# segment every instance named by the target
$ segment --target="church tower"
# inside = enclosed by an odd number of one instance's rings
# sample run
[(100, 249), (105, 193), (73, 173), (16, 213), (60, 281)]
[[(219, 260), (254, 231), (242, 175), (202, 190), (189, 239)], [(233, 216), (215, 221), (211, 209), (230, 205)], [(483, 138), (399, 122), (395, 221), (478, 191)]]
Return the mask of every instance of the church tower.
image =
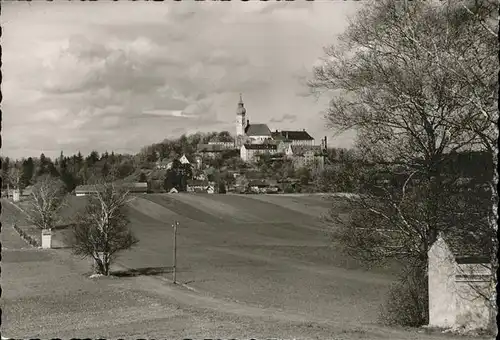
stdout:
[(245, 132), (246, 122), (246, 109), (244, 108), (244, 104), (242, 99), (242, 95), (240, 93), (240, 98), (237, 109), (236, 114), (236, 118), (235, 122), (236, 126), (236, 141), (237, 145), (239, 143), (238, 141), (242, 140)]

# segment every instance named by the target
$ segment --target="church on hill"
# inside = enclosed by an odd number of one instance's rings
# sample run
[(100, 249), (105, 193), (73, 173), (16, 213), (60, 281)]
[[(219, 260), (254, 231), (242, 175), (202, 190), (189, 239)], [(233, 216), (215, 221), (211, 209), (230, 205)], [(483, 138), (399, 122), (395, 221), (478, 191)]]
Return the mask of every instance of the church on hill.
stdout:
[[(266, 154), (271, 155), (281, 153), (291, 155), (289, 151), (292, 145), (294, 148), (301, 147), (302, 153), (312, 153), (314, 157), (320, 154), (322, 149), (326, 149), (326, 137), (321, 146), (315, 146), (314, 139), (305, 129), (299, 130), (279, 130), (271, 131), (267, 124), (257, 123), (251, 123), (247, 116), (241, 94), (237, 107), (235, 125), (236, 130), (235, 141), (235, 147), (240, 150), (240, 156), (243, 161), (254, 161), (259, 155)], [(321, 149), (319, 154), (316, 149)]]
[(299, 145), (314, 145), (314, 138), (307, 133), (304, 129), (300, 131), (276, 130), (272, 132), (269, 128), (267, 124), (257, 123), (251, 123), (247, 116), (241, 94), (236, 113), (236, 119), (235, 123), (236, 127), (235, 144), (237, 148), (241, 148), (243, 145), (256, 144), (282, 144), (286, 147), (288, 144)]

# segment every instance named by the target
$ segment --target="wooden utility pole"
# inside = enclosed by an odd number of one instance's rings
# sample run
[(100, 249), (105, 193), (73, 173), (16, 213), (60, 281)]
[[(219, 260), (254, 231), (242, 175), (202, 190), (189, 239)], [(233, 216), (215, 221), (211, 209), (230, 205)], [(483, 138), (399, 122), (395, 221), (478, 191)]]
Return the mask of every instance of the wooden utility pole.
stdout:
[(172, 226), (174, 230), (173, 243), (173, 283), (176, 284), (176, 240), (177, 228), (179, 224), (179, 222), (177, 221), (175, 221)]

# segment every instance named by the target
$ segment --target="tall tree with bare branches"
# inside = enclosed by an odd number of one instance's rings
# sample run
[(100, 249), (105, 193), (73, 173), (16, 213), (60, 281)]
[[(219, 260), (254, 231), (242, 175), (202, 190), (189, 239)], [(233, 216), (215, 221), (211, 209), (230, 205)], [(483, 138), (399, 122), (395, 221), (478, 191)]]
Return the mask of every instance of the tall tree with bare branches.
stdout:
[(129, 195), (128, 191), (124, 190), (112, 183), (108, 183), (101, 181), (93, 185), (95, 193), (88, 197), (88, 203), (83, 213), (77, 216), (72, 235), (72, 244), (74, 253), (86, 257), (90, 257), (94, 259), (95, 267), (94, 269), (97, 274), (109, 275), (110, 265), (115, 258), (118, 252), (125, 250), (130, 248), (138, 242), (128, 227), (129, 221), (125, 210), (126, 206), (132, 199)]
[[(447, 156), (458, 152), (482, 150), (488, 153), (496, 166), (498, 82), (497, 25), (491, 18), (498, 15), (498, 0), (439, 2), (399, 2), (384, 0), (370, 3), (362, 9), (336, 44), (326, 48), (322, 64), (314, 69), (314, 79), (309, 84), (314, 93), (332, 95), (325, 117), (331, 126), (339, 132), (353, 129), (357, 130), (357, 145), (370, 159), (388, 161), (399, 166), (386, 169), (396, 181), (390, 184), (390, 178), (380, 178), (365, 189), (362, 196), (350, 198), (355, 210), (354, 219), (345, 222), (341, 238), (348, 249), (363, 255), (368, 262), (387, 258), (403, 258), (407, 263), (407, 277), (420, 282), (411, 295), (417, 297), (412, 303), (421, 304), (418, 324), (427, 322), (425, 280), (428, 250), (439, 232), (451, 227), (465, 227), (471, 220), (445, 221), (457, 211), (446, 195), (454, 191), (460, 176), (449, 176), (443, 169)], [(489, 235), (496, 229), (496, 215), (490, 211), (483, 216), (490, 217), (489, 227), (482, 230)], [(490, 189), (491, 203), (495, 205), (498, 199), (496, 187)], [(495, 185), (496, 167), (490, 167), (489, 183)], [(463, 203), (464, 197), (456, 193), (457, 202)]]
[(20, 189), (22, 176), (23, 174), (21, 169), (15, 165), (10, 168), (9, 169), (7, 181), (16, 189)]
[(58, 179), (49, 175), (44, 175), (39, 178), (37, 182), (33, 187), (30, 199), (30, 205), (27, 211), (29, 220), (38, 228), (44, 230), (51, 230), (55, 225), (59, 217), (59, 213), (62, 207), (64, 207), (66, 194), (64, 187), (64, 183)]

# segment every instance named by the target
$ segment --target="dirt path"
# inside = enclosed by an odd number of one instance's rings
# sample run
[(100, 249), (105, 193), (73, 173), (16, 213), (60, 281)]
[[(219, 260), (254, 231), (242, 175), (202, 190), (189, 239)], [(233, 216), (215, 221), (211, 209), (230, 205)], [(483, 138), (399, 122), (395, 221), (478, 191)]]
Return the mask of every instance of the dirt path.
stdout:
[[(457, 339), (466, 340), (466, 338), (437, 334), (426, 334), (415, 329), (411, 330), (384, 327), (374, 324), (359, 325), (355, 322), (347, 323), (343, 320), (333, 320), (327, 317), (313, 317), (304, 313), (281, 310), (273, 308), (262, 308), (249, 305), (239, 301), (231, 301), (213, 297), (203, 292), (194, 290), (186, 285), (173, 285), (169, 280), (159, 277), (149, 277), (143, 276), (137, 278), (136, 283), (146, 290), (176, 302), (180, 308), (184, 309), (195, 315), (202, 315), (207, 316), (214, 321), (218, 319), (231, 323), (246, 322), (252, 322), (254, 326), (252, 337), (262, 333), (265, 324), (272, 324), (275, 334), (292, 334), (295, 339), (331, 338), (338, 339), (387, 339), (418, 340)], [(222, 329), (217, 331), (219, 337), (226, 332)], [(294, 329), (296, 333), (290, 333), (290, 328)]]
[[(279, 329), (289, 334), (289, 327), (297, 329), (294, 338), (310, 339), (315, 338), (325, 338), (321, 334), (327, 334), (330, 338), (334, 335), (336, 339), (436, 339), (436, 336), (431, 336), (413, 331), (407, 331), (383, 327), (376, 325), (358, 325), (355, 321), (349, 324), (342, 320), (333, 320), (327, 317), (314, 317), (305, 313), (269, 308), (256, 307), (239, 301), (230, 301), (226, 299), (216, 298), (206, 293), (183, 284), (174, 285), (167, 278), (142, 276), (137, 278), (136, 283), (146, 290), (168, 299), (172, 299), (181, 308), (186, 310), (195, 315), (210, 315), (210, 318), (229, 320), (236, 322), (243, 320), (251, 320), (255, 325), (274, 324), (275, 333)], [(261, 333), (262, 327), (257, 326), (252, 335)], [(221, 331), (217, 334), (220, 338)], [(336, 338), (340, 335), (344, 336), (340, 338)]]

